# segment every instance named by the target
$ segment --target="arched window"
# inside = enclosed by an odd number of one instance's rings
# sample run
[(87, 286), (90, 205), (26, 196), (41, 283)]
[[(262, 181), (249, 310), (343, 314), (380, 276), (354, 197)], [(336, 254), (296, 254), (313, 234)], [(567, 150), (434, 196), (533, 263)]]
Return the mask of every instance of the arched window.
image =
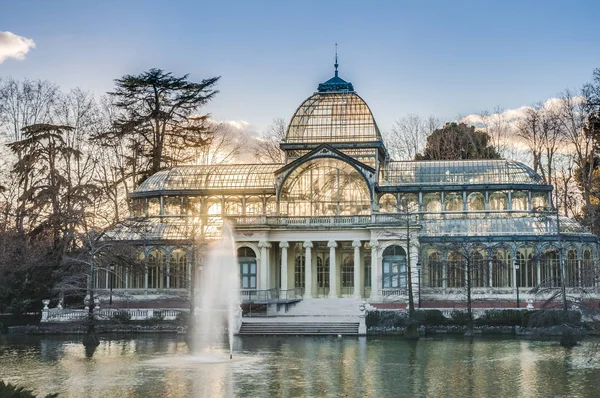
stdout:
[(540, 283), (547, 287), (561, 287), (561, 279), (559, 259), (560, 257), (558, 249), (555, 247), (551, 246), (546, 248), (545, 248), (540, 257), (540, 268), (541, 279)]
[(281, 192), (280, 212), (292, 216), (317, 216), (370, 214), (371, 202), (369, 187), (361, 174), (349, 164), (337, 159), (321, 158), (305, 162), (296, 168), (286, 180)]
[(501, 191), (496, 191), (498, 192), (493, 192), (489, 197), (489, 210), (506, 210), (507, 208), (507, 195), (506, 193)]
[(251, 248), (247, 247), (240, 247), (237, 252), (239, 267), (240, 265), (240, 289), (257, 289), (257, 270), (256, 253)]
[(299, 287), (304, 288), (305, 286), (305, 273), (306, 259), (304, 255), (297, 255), (295, 258), (294, 279), (295, 283), (295, 287)]
[(385, 213), (394, 213), (398, 211), (398, 206), (397, 200), (395, 195), (391, 194), (388, 193), (381, 196), (379, 203), (380, 212)]
[(457, 288), (465, 286), (464, 281), (465, 277), (464, 260), (463, 256), (457, 252), (452, 252), (448, 254), (447, 267), (447, 287), (452, 288)]
[(353, 292), (354, 282), (354, 262), (353, 255), (347, 255), (343, 257), (341, 265), (341, 288), (342, 294), (350, 294)]
[(246, 204), (245, 209), (246, 215), (254, 216), (255, 215), (259, 215), (263, 214), (263, 205), (262, 198), (261, 198), (257, 196), (251, 196), (246, 198)]
[(574, 247), (570, 247), (567, 251), (567, 260), (565, 270), (565, 274), (566, 286), (575, 287), (579, 286), (579, 277), (578, 266), (577, 249)]
[(160, 211), (160, 198), (156, 197), (153, 197), (148, 199), (148, 216), (157, 216), (161, 214)]
[(240, 215), (242, 215), (242, 202), (240, 198), (236, 197), (227, 197), (225, 201), (225, 214), (233, 216)]
[(164, 250), (160, 249), (154, 249), (149, 253), (148, 258), (147, 267), (148, 265), (148, 289), (161, 289), (166, 288), (166, 254)]
[(181, 215), (181, 198), (178, 196), (165, 196), (163, 198), (164, 214), (167, 215)]
[(472, 251), (470, 256), (471, 286), (474, 287), (483, 287), (488, 286), (489, 267), (487, 255), (485, 248), (477, 248)]
[(393, 245), (386, 248), (383, 253), (383, 273), (382, 278), (383, 284), (383, 288), (406, 288), (407, 274), (406, 252), (403, 248), (397, 245)]
[(493, 254), (492, 267), (492, 287), (512, 287), (512, 258), (510, 250), (503, 247), (494, 248)]
[(595, 281), (596, 277), (592, 261), (592, 249), (589, 247), (584, 247), (582, 251), (581, 278), (582, 287), (595, 287)]
[(429, 249), (425, 257), (426, 261), (426, 272), (425, 274), (427, 278), (426, 284), (430, 287), (443, 287), (443, 265), (441, 260), (441, 256), (439, 251), (435, 249)]
[(467, 207), (469, 211), (481, 211), (485, 210), (485, 198), (483, 194), (479, 192), (473, 192), (468, 195), (467, 200)]
[(179, 289), (183, 289), (188, 287), (189, 269), (187, 259), (187, 253), (182, 249), (176, 249), (171, 252), (170, 261), (170, 288)]
[(415, 194), (403, 194), (400, 199), (400, 210), (403, 212), (415, 213), (418, 212), (418, 196)]
[(329, 276), (330, 268), (328, 255), (324, 260), (322, 256), (317, 256), (317, 280), (318, 288), (322, 289), (324, 294), (328, 293), (327, 289), (328, 289), (330, 285)]
[(512, 210), (523, 211), (527, 211), (528, 209), (528, 192), (524, 191), (513, 191), (512, 196)]
[(428, 193), (423, 196), (423, 205), (424, 211), (431, 212), (440, 212), (441, 210), (441, 197), (440, 193)]
[(272, 215), (276, 214), (276, 199), (274, 196), (270, 196), (272, 197), (267, 198), (266, 203), (266, 214), (268, 215)]
[(136, 289), (141, 289), (145, 288), (145, 273), (146, 257), (141, 250), (137, 252), (137, 260), (136, 264), (129, 269), (128, 276), (128, 284), (127, 288)]
[(547, 208), (548, 204), (547, 200), (548, 198), (547, 194), (544, 192), (533, 192), (532, 197), (532, 208), (538, 210), (543, 210)]
[(519, 264), (518, 277), (519, 282), (519, 286), (524, 287), (533, 287), (537, 286), (537, 268), (535, 262), (533, 261), (534, 255), (534, 248), (530, 246), (521, 246), (517, 251), (517, 260)]
[(207, 200), (207, 214), (210, 216), (217, 216), (221, 215), (222, 209), (222, 202), (220, 198), (216, 197), (212, 197)]
[(463, 198), (461, 193), (455, 193), (451, 192), (453, 193), (448, 193), (445, 195), (444, 202), (444, 207), (445, 211), (462, 211), (463, 209)]

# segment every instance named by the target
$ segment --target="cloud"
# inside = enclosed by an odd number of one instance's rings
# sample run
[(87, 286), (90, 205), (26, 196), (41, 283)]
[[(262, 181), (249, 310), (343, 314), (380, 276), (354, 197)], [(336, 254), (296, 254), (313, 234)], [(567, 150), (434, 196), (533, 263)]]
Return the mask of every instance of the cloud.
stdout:
[(29, 51), (36, 46), (33, 40), (25, 37), (19, 36), (7, 31), (2, 33), (0, 30), (0, 64), (9, 58), (13, 58), (19, 60), (23, 60)]

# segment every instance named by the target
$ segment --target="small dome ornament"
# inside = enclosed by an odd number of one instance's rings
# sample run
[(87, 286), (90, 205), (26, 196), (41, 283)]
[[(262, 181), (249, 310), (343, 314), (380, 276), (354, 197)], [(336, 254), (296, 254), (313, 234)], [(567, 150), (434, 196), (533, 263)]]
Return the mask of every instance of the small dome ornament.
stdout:
[(337, 46), (336, 42), (336, 48), (334, 68), (334, 77), (325, 82), (318, 85), (318, 92), (322, 93), (325, 92), (343, 92), (347, 91), (354, 92), (353, 84), (340, 78), (338, 74), (338, 69), (339, 65), (338, 63)]

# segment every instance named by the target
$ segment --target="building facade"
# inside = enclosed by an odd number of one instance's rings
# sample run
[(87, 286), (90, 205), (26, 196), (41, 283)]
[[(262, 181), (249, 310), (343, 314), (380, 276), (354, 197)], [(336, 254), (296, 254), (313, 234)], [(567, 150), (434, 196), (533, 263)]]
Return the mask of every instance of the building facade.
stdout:
[[(337, 64), (334, 78), (318, 85), (318, 90), (299, 106), (290, 121), (286, 137), (280, 146), (285, 153), (284, 164), (241, 164), (181, 166), (163, 170), (145, 180), (131, 196), (133, 215), (127, 223), (111, 232), (112, 237), (136, 242), (147, 265), (142, 273), (119, 268), (120, 277), (113, 288), (131, 291), (176, 291), (188, 288), (195, 246), (218, 237), (224, 221), (231, 223), (235, 232), (242, 290), (247, 297), (267, 289), (277, 295), (300, 290), (304, 298), (331, 297), (369, 298), (373, 303), (406, 297), (408, 284), (425, 297), (443, 298), (459, 292), (467, 284), (492, 297), (512, 299), (517, 288), (529, 289), (538, 286), (560, 286), (563, 278), (570, 289), (595, 286), (594, 263), (598, 255), (598, 238), (571, 219), (559, 216), (552, 205), (551, 186), (524, 164), (508, 160), (440, 161), (391, 161), (376, 122), (366, 102), (355, 92), (352, 84), (338, 77)], [(99, 275), (96, 282), (100, 288), (107, 285), (109, 276)]]

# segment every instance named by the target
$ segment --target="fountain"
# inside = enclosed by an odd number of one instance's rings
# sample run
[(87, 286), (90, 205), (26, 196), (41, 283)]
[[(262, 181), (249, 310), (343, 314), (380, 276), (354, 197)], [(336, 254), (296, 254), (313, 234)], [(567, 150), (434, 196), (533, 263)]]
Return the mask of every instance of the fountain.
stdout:
[(226, 222), (223, 226), (223, 234), (222, 239), (209, 249), (208, 255), (198, 270), (195, 285), (197, 289), (195, 296), (195, 335), (193, 339), (194, 354), (206, 355), (215, 344), (222, 343), (224, 335), (223, 331), (225, 326), (228, 332), (229, 354), (231, 360), (233, 352), (233, 335), (238, 328), (241, 314), (239, 288), (240, 290), (239, 269), (235, 247), (235, 243), (231, 227)]

